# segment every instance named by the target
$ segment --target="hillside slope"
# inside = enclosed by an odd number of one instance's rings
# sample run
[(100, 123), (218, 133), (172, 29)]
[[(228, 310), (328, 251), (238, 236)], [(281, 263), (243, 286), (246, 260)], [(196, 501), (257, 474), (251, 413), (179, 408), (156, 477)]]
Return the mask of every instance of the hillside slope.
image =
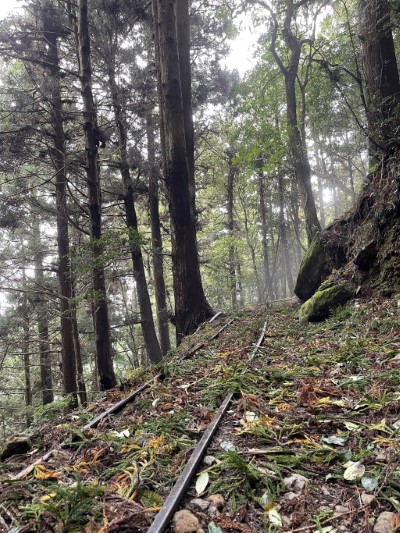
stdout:
[[(174, 528), (167, 527), (166, 531), (248, 532), (277, 531), (394, 532), (400, 523), (400, 343), (399, 300), (393, 298), (386, 300), (354, 301), (325, 322), (302, 326), (296, 318), (298, 304), (292, 301), (241, 311), (236, 318), (223, 316), (203, 326), (182, 344), (163, 366), (161, 374), (119, 413), (104, 418), (95, 429), (82, 430), (83, 424), (130, 392), (117, 389), (91, 405), (87, 411), (69, 414), (59, 421), (51, 420), (35, 429), (31, 437), (33, 445), (29, 454), (13, 455), (1, 463), (0, 531), (26, 532), (31, 531), (146, 532), (228, 391), (234, 396), (179, 507), (188, 511), (175, 517)], [(145, 369), (130, 384), (131, 390), (155, 375), (157, 370)], [(50, 457), (32, 468), (19, 480), (16, 475), (50, 450)], [(254, 348), (263, 330), (265, 335), (259, 348)]]

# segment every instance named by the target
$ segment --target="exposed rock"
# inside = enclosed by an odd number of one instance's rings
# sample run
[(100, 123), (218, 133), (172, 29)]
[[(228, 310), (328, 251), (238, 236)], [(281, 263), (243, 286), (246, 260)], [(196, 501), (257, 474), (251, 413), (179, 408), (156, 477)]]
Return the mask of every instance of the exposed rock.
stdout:
[(211, 502), (200, 498), (195, 498), (190, 501), (191, 505), (195, 507), (197, 509), (201, 511), (203, 511), (207, 510), (210, 505)]
[(215, 494), (210, 496), (209, 495), (208, 499), (211, 504), (219, 510), (221, 510), (223, 507), (225, 503), (225, 501), (224, 497), (220, 494)]
[(372, 267), (377, 256), (377, 247), (375, 241), (371, 241), (366, 245), (362, 248), (359, 251), (354, 259), (354, 263), (357, 265), (360, 270), (364, 271), (368, 271)]
[(342, 282), (327, 288), (323, 284), (313, 296), (302, 305), (299, 311), (299, 318), (301, 322), (314, 321), (318, 321), (326, 319), (334, 308), (345, 303), (353, 297), (353, 292), (350, 286), (347, 282)]
[(378, 518), (374, 526), (374, 533), (394, 533), (399, 530), (400, 519), (400, 515), (396, 513), (386, 511), (381, 513)]
[(292, 492), (297, 493), (301, 492), (305, 486), (309, 483), (309, 479), (304, 476), (297, 474), (292, 474), (292, 475), (283, 479), (284, 484), (287, 489), (291, 489)]
[(0, 460), (3, 461), (8, 458), (14, 455), (20, 454), (24, 454), (29, 451), (32, 445), (29, 435), (20, 434), (22, 435), (16, 435), (12, 437), (7, 441), (5, 446), (0, 456)]
[(173, 529), (174, 533), (197, 533), (201, 528), (200, 522), (194, 514), (187, 510), (180, 510), (174, 514), (172, 521)]
[(303, 258), (300, 266), (294, 291), (300, 300), (304, 301), (309, 299), (314, 293), (320, 285), (322, 280), (330, 271), (327, 259), (323, 245), (319, 239), (315, 239), (310, 246)]

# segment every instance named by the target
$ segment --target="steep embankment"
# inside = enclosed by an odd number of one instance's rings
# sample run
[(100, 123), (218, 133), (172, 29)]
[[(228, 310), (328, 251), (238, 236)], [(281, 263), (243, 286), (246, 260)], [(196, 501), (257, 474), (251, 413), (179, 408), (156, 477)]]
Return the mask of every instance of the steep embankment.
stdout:
[[(371, 526), (382, 532), (399, 523), (400, 465), (399, 433), (400, 381), (400, 343), (399, 302), (394, 298), (390, 300), (357, 301), (338, 311), (326, 322), (303, 326), (295, 317), (298, 304), (286, 302), (240, 312), (236, 318), (220, 316), (187, 339), (163, 367), (162, 373), (118, 413), (105, 417), (96, 427), (83, 430), (82, 426), (129, 392), (113, 391), (86, 411), (75, 413), (37, 428), (32, 436), (33, 449), (29, 455), (13, 455), (2, 464), (0, 500), (1, 512), (0, 531), (32, 531), (143, 532), (148, 530), (195, 447), (230, 391), (234, 395), (178, 507), (189, 511), (175, 516), (175, 531), (243, 532), (284, 531), (370, 531)], [(50, 450), (54, 450), (45, 461), (28, 470), (23, 479), (15, 480), (18, 473)], [(137, 375), (132, 390), (158, 372), (148, 369)]]
[(398, 159), (389, 160), (374, 172), (369, 175), (359, 196), (352, 209), (325, 229), (312, 244), (304, 257), (296, 283), (295, 293), (303, 301), (308, 300), (317, 290), (323, 281), (328, 279), (333, 284), (344, 281), (354, 294), (365, 297), (375, 294), (390, 296), (400, 291), (400, 164)]

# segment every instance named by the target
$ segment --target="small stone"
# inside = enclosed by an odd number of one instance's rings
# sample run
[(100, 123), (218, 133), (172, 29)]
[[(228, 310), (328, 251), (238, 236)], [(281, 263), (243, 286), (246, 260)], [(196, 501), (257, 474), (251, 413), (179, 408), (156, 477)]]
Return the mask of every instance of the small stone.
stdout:
[(284, 484), (287, 489), (291, 489), (294, 492), (298, 493), (302, 491), (305, 486), (309, 483), (309, 480), (304, 476), (298, 474), (294, 474), (290, 476), (283, 479)]
[(203, 460), (203, 461), (205, 465), (210, 466), (214, 463), (216, 462), (216, 458), (214, 456), (210, 455), (206, 455)]
[(207, 512), (210, 517), (213, 518), (217, 517), (221, 515), (221, 511), (217, 509), (218, 508), (214, 505), (210, 505)]
[(289, 500), (289, 501), (295, 499), (296, 497), (297, 499), (299, 495), (294, 492), (288, 492), (283, 495), (284, 499)]
[(32, 446), (30, 438), (28, 435), (20, 434), (21, 435), (16, 435), (12, 437), (7, 441), (5, 446), (0, 456), (0, 460), (3, 461), (10, 457), (14, 455), (23, 454), (27, 453)]
[(196, 516), (189, 511), (184, 509), (179, 511), (174, 514), (172, 521), (173, 529), (174, 533), (197, 533), (201, 526), (199, 521)]
[(192, 505), (197, 509), (201, 511), (203, 511), (207, 510), (210, 505), (211, 502), (200, 498), (195, 498), (190, 501), (191, 505)]
[(400, 516), (396, 513), (385, 511), (379, 515), (376, 522), (374, 526), (374, 533), (393, 533), (397, 530), (396, 521), (398, 525)]
[(219, 510), (221, 510), (223, 507), (225, 503), (225, 501), (224, 497), (220, 494), (216, 494), (208, 497), (208, 499), (214, 507), (215, 507)]
[(336, 505), (335, 508), (336, 513), (340, 514), (347, 513), (348, 513), (349, 510), (348, 507), (340, 505)]
[(364, 506), (366, 505), (370, 505), (375, 499), (375, 496), (371, 495), (373, 494), (362, 493), (361, 496), (361, 501)]

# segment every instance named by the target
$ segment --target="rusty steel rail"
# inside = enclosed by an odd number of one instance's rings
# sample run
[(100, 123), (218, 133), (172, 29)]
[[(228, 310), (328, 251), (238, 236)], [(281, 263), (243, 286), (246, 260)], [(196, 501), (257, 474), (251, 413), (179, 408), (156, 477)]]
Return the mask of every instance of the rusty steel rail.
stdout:
[(228, 393), (220, 407), (190, 457), (186, 465), (164, 503), (147, 532), (148, 533), (162, 533), (168, 525), (173, 514), (181, 498), (184, 494), (193, 477), (196, 470), (207, 448), (233, 397), (233, 393)]
[(218, 330), (214, 335), (210, 337), (209, 341), (212, 340), (216, 339), (220, 334), (223, 331), (233, 322), (236, 320), (236, 317), (234, 317)]
[(262, 332), (256, 344), (254, 349), (250, 355), (249, 357), (249, 361), (251, 361), (254, 357), (261, 345), (265, 337), (266, 329), (268, 325), (268, 321), (265, 321)]
[(32, 464), (25, 468), (12, 478), (12, 480), (18, 480), (23, 478), (27, 475), (34, 470), (35, 466), (41, 463), (46, 462), (51, 458), (53, 454), (56, 450), (52, 449), (32, 463)]
[(133, 400), (137, 395), (151, 385), (158, 378), (162, 377), (162, 373), (160, 372), (149, 380), (137, 388), (125, 398), (116, 403), (106, 410), (99, 415), (94, 418), (80, 429), (83, 431), (95, 427), (99, 424), (99, 422), (109, 415), (119, 411), (127, 404)]
[[(113, 405), (94, 418), (82, 427), (81, 426), (81, 431), (85, 431), (98, 425), (106, 417), (119, 411), (126, 405), (135, 399), (135, 397), (152, 384), (157, 379), (163, 376), (163, 372), (159, 372), (149, 380), (137, 388), (126, 397)], [(27, 467), (22, 470), (11, 479), (15, 480), (22, 479), (35, 469), (33, 468), (38, 464), (48, 461), (57, 449), (53, 448), (35, 461)], [(191, 356), (205, 345), (204, 343), (199, 343), (181, 358), (184, 359)], [(210, 324), (212, 322), (222, 315), (222, 312), (217, 312), (209, 321)], [(222, 330), (230, 324), (234, 319), (229, 322), (217, 332), (216, 336), (211, 337), (209, 340), (216, 338)]]

